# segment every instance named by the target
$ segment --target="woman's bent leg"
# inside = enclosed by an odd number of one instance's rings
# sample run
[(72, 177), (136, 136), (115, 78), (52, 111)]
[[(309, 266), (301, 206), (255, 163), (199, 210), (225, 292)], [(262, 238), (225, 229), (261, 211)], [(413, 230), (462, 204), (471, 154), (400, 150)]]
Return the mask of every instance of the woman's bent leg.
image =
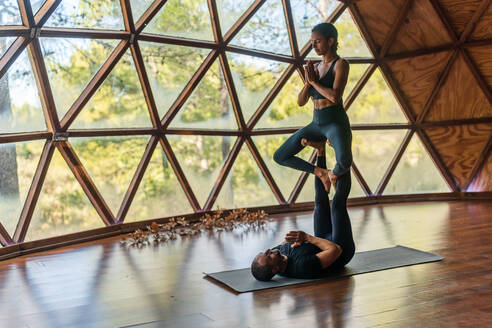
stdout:
[(300, 158), (295, 156), (298, 153), (304, 148), (301, 143), (301, 139), (305, 138), (309, 140), (325, 140), (325, 138), (315, 123), (312, 123), (307, 126), (300, 129), (287, 139), (275, 152), (273, 158), (278, 164), (310, 173), (314, 172), (314, 165)]

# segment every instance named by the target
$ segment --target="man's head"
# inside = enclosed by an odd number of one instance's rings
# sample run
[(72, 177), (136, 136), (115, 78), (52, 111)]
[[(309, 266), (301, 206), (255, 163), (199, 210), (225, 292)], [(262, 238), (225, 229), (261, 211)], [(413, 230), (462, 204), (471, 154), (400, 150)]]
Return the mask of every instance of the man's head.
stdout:
[(264, 252), (260, 252), (254, 259), (251, 266), (251, 271), (254, 277), (258, 280), (263, 281), (267, 281), (271, 280), (280, 269), (284, 260), (278, 249), (270, 250), (272, 249), (268, 249)]

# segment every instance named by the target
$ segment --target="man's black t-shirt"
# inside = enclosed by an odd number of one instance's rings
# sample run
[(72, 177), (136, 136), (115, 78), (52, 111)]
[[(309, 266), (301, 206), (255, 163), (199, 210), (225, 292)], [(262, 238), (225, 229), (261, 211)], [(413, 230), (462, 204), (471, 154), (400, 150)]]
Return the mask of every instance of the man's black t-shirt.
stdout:
[(284, 272), (278, 274), (295, 278), (309, 279), (318, 278), (327, 272), (322, 269), (321, 263), (316, 254), (322, 251), (321, 249), (313, 244), (305, 242), (299, 246), (294, 248), (291, 247), (292, 243), (287, 243), (277, 246), (271, 249), (279, 249), (280, 253), (288, 257), (287, 266)]

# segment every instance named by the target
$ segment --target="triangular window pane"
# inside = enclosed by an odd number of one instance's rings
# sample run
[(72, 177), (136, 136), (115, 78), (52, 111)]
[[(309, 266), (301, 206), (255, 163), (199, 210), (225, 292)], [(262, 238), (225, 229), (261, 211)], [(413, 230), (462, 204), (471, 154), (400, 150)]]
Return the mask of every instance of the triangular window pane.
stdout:
[(304, 84), (296, 70), (284, 85), (278, 94), (258, 122), (255, 128), (267, 128), (286, 127), (303, 126), (312, 121), (314, 104), (310, 98), (308, 103), (301, 107), (297, 104), (297, 96)]
[(176, 156), (199, 203), (203, 206), (205, 203), (228, 156), (231, 149), (237, 138), (229, 136), (196, 136), (174, 135), (167, 135), (168, 139)]
[(204, 49), (180, 46), (168, 44), (159, 44), (141, 41), (139, 43), (142, 50), (142, 55), (153, 94), (160, 117), (162, 118), (182, 91), (201, 64), (209, 53), (209, 49)]
[(100, 29), (125, 30), (120, 3), (118, 0), (94, 1), (89, 2), (82, 0), (65, 0), (60, 2), (55, 10), (45, 24), (45, 26), (54, 27), (79, 28)]
[(0, 4), (0, 25), (22, 25), (22, 21), (21, 19), (17, 0), (3, 0)]
[(179, 37), (206, 40), (214, 40), (208, 5), (206, 0), (185, 1), (179, 0), (169, 0), (154, 18), (153, 18), (143, 31), (149, 33), (161, 34)]
[(16, 227), (36, 170), (45, 141), (43, 140), (37, 140), (35, 141), (0, 144), (0, 159), (1, 163), (0, 180), (0, 222), (12, 237)]
[(142, 50), (142, 54), (158, 111), (161, 118), (166, 114), (168, 110), (187, 84), (210, 51), (205, 49), (187, 47), (172, 45), (160, 45), (148, 42), (140, 42)]
[(0, 133), (10, 133), (36, 131), (42, 131), (46, 130), (46, 124), (35, 79), (33, 74), (31, 65), (27, 55), (27, 50), (24, 50), (0, 80)]
[(127, 214), (124, 222), (131, 222), (186, 214), (194, 212), (192, 208), (160, 144), (157, 144), (156, 148), (153, 154)]
[(238, 128), (225, 79), (219, 62), (215, 61), (192, 93), (171, 123), (169, 127), (186, 128), (204, 128), (227, 129), (237, 129)]
[(241, 106), (242, 113), (246, 122), (250, 119), (287, 67), (288, 64), (240, 54), (232, 53), (227, 53), (228, 60), (235, 86)]
[(39, 38), (46, 65), (48, 75), (59, 118), (62, 119), (68, 110), (79, 96), (96, 73), (107, 59), (119, 41), (115, 40), (95, 40), (79, 38)]
[(46, 1), (47, 0), (31, 0), (31, 6), (33, 14), (35, 15), (41, 7)]
[(138, 23), (137, 22), (145, 11), (147, 10), (154, 1), (152, 0), (130, 0), (131, 7), (134, 23)]
[(377, 131), (357, 130), (353, 131), (353, 138), (352, 147), (353, 159), (372, 192), (375, 192), (395, 154), (402, 142), (407, 130), (401, 130), (387, 130)]
[(326, 21), (341, 2), (333, 0), (323, 1), (290, 0), (292, 13), (295, 26), (295, 30), (299, 48), (303, 48), (311, 39), (311, 30), (318, 23)]
[(241, 150), (236, 159), (231, 170), (222, 187), (214, 206), (225, 209), (236, 208), (253, 207), (279, 204), (269, 186), (252, 156), (247, 146), (243, 145)]
[(362, 77), (369, 67), (371, 65), (367, 64), (351, 64), (350, 66), (348, 79), (344, 92), (343, 99), (346, 100)]
[(151, 127), (152, 125), (146, 102), (143, 93), (130, 50), (128, 50), (119, 61), (105, 80), (81, 111), (71, 126), (74, 129), (115, 128), (138, 127)]
[(353, 198), (366, 197), (366, 195), (359, 182), (355, 176), (356, 175), (352, 174), (351, 179), (351, 189), (349, 194), (349, 198)]
[(408, 123), (400, 107), (384, 79), (378, 68), (372, 75), (352, 104), (348, 109), (347, 113), (352, 124), (369, 124), (392, 123)]
[(114, 214), (118, 213), (121, 204), (129, 185), (142, 158), (147, 143), (149, 139), (149, 136), (133, 137), (114, 137), (82, 138), (71, 138), (70, 141), (77, 155), (92, 179), (96, 187), (103, 197), (110, 209)]
[(10, 47), (15, 40), (15, 38), (11, 37), (0, 37), (0, 58), (3, 57), (3, 56)]
[(232, 40), (230, 44), (238, 46), (282, 54), (288, 55), (292, 55), (290, 45), (289, 38), (282, 5), (281, 0), (270, 0), (265, 2), (248, 22)]
[[(309, 202), (314, 202), (315, 196), (315, 176), (313, 175), (309, 175), (303, 187), (296, 200), (296, 203)], [(329, 197), (333, 197), (332, 196), (333, 191), (331, 189), (330, 192)], [(288, 197), (291, 195), (287, 195), (284, 197)]]
[[(279, 165), (273, 159), (273, 154), (287, 139), (291, 135), (269, 135), (265, 136), (254, 136), (253, 140), (259, 152), (278, 186), (285, 198), (289, 197), (302, 172), (294, 169)], [(314, 149), (310, 147), (306, 147), (300, 152), (296, 156), (308, 161)]]
[(225, 35), (227, 32), (246, 10), (251, 6), (254, 1), (250, 0), (244, 0), (240, 1), (234, 0), (216, 0), (217, 6), (220, 22), (222, 34)]
[(55, 149), (42, 189), (33, 214), (27, 235), (25, 240), (30, 241), (93, 229), (97, 228), (104, 227), (104, 223), (87, 197), (87, 196), (57, 149)]
[(337, 28), (338, 32), (338, 41), (339, 45), (338, 50), (338, 54), (342, 57), (372, 57), (371, 53), (366, 43), (362, 37), (349, 12), (346, 9), (343, 14), (339, 17), (335, 23), (335, 27)]
[(391, 177), (389, 182), (383, 192), (385, 194), (403, 194), (414, 193), (437, 192), (450, 192), (449, 188), (423, 146), (417, 135), (414, 135), (411, 140)]

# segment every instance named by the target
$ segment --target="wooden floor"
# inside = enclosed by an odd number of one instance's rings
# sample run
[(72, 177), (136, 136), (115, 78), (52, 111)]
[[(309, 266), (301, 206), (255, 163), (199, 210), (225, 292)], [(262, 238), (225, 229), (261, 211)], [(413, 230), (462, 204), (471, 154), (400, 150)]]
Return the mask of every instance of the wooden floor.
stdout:
[(256, 253), (280, 242), (284, 234), (291, 229), (301, 229), (312, 232), (312, 214), (306, 213), (278, 216), (263, 231), (238, 231), (207, 235), (142, 249), (121, 246), (117, 237), (0, 262), (0, 327), (136, 327), (140, 328), (161, 327), (357, 327), (492, 327), (492, 201), (471, 201), (467, 202), (438, 202), (359, 207), (349, 209), (358, 252), (393, 246), (398, 244), (436, 253), (447, 258), (443, 261), (362, 274), (329, 282), (322, 282), (234, 295), (229, 289), (203, 277), (202, 271), (210, 272), (247, 267)]

